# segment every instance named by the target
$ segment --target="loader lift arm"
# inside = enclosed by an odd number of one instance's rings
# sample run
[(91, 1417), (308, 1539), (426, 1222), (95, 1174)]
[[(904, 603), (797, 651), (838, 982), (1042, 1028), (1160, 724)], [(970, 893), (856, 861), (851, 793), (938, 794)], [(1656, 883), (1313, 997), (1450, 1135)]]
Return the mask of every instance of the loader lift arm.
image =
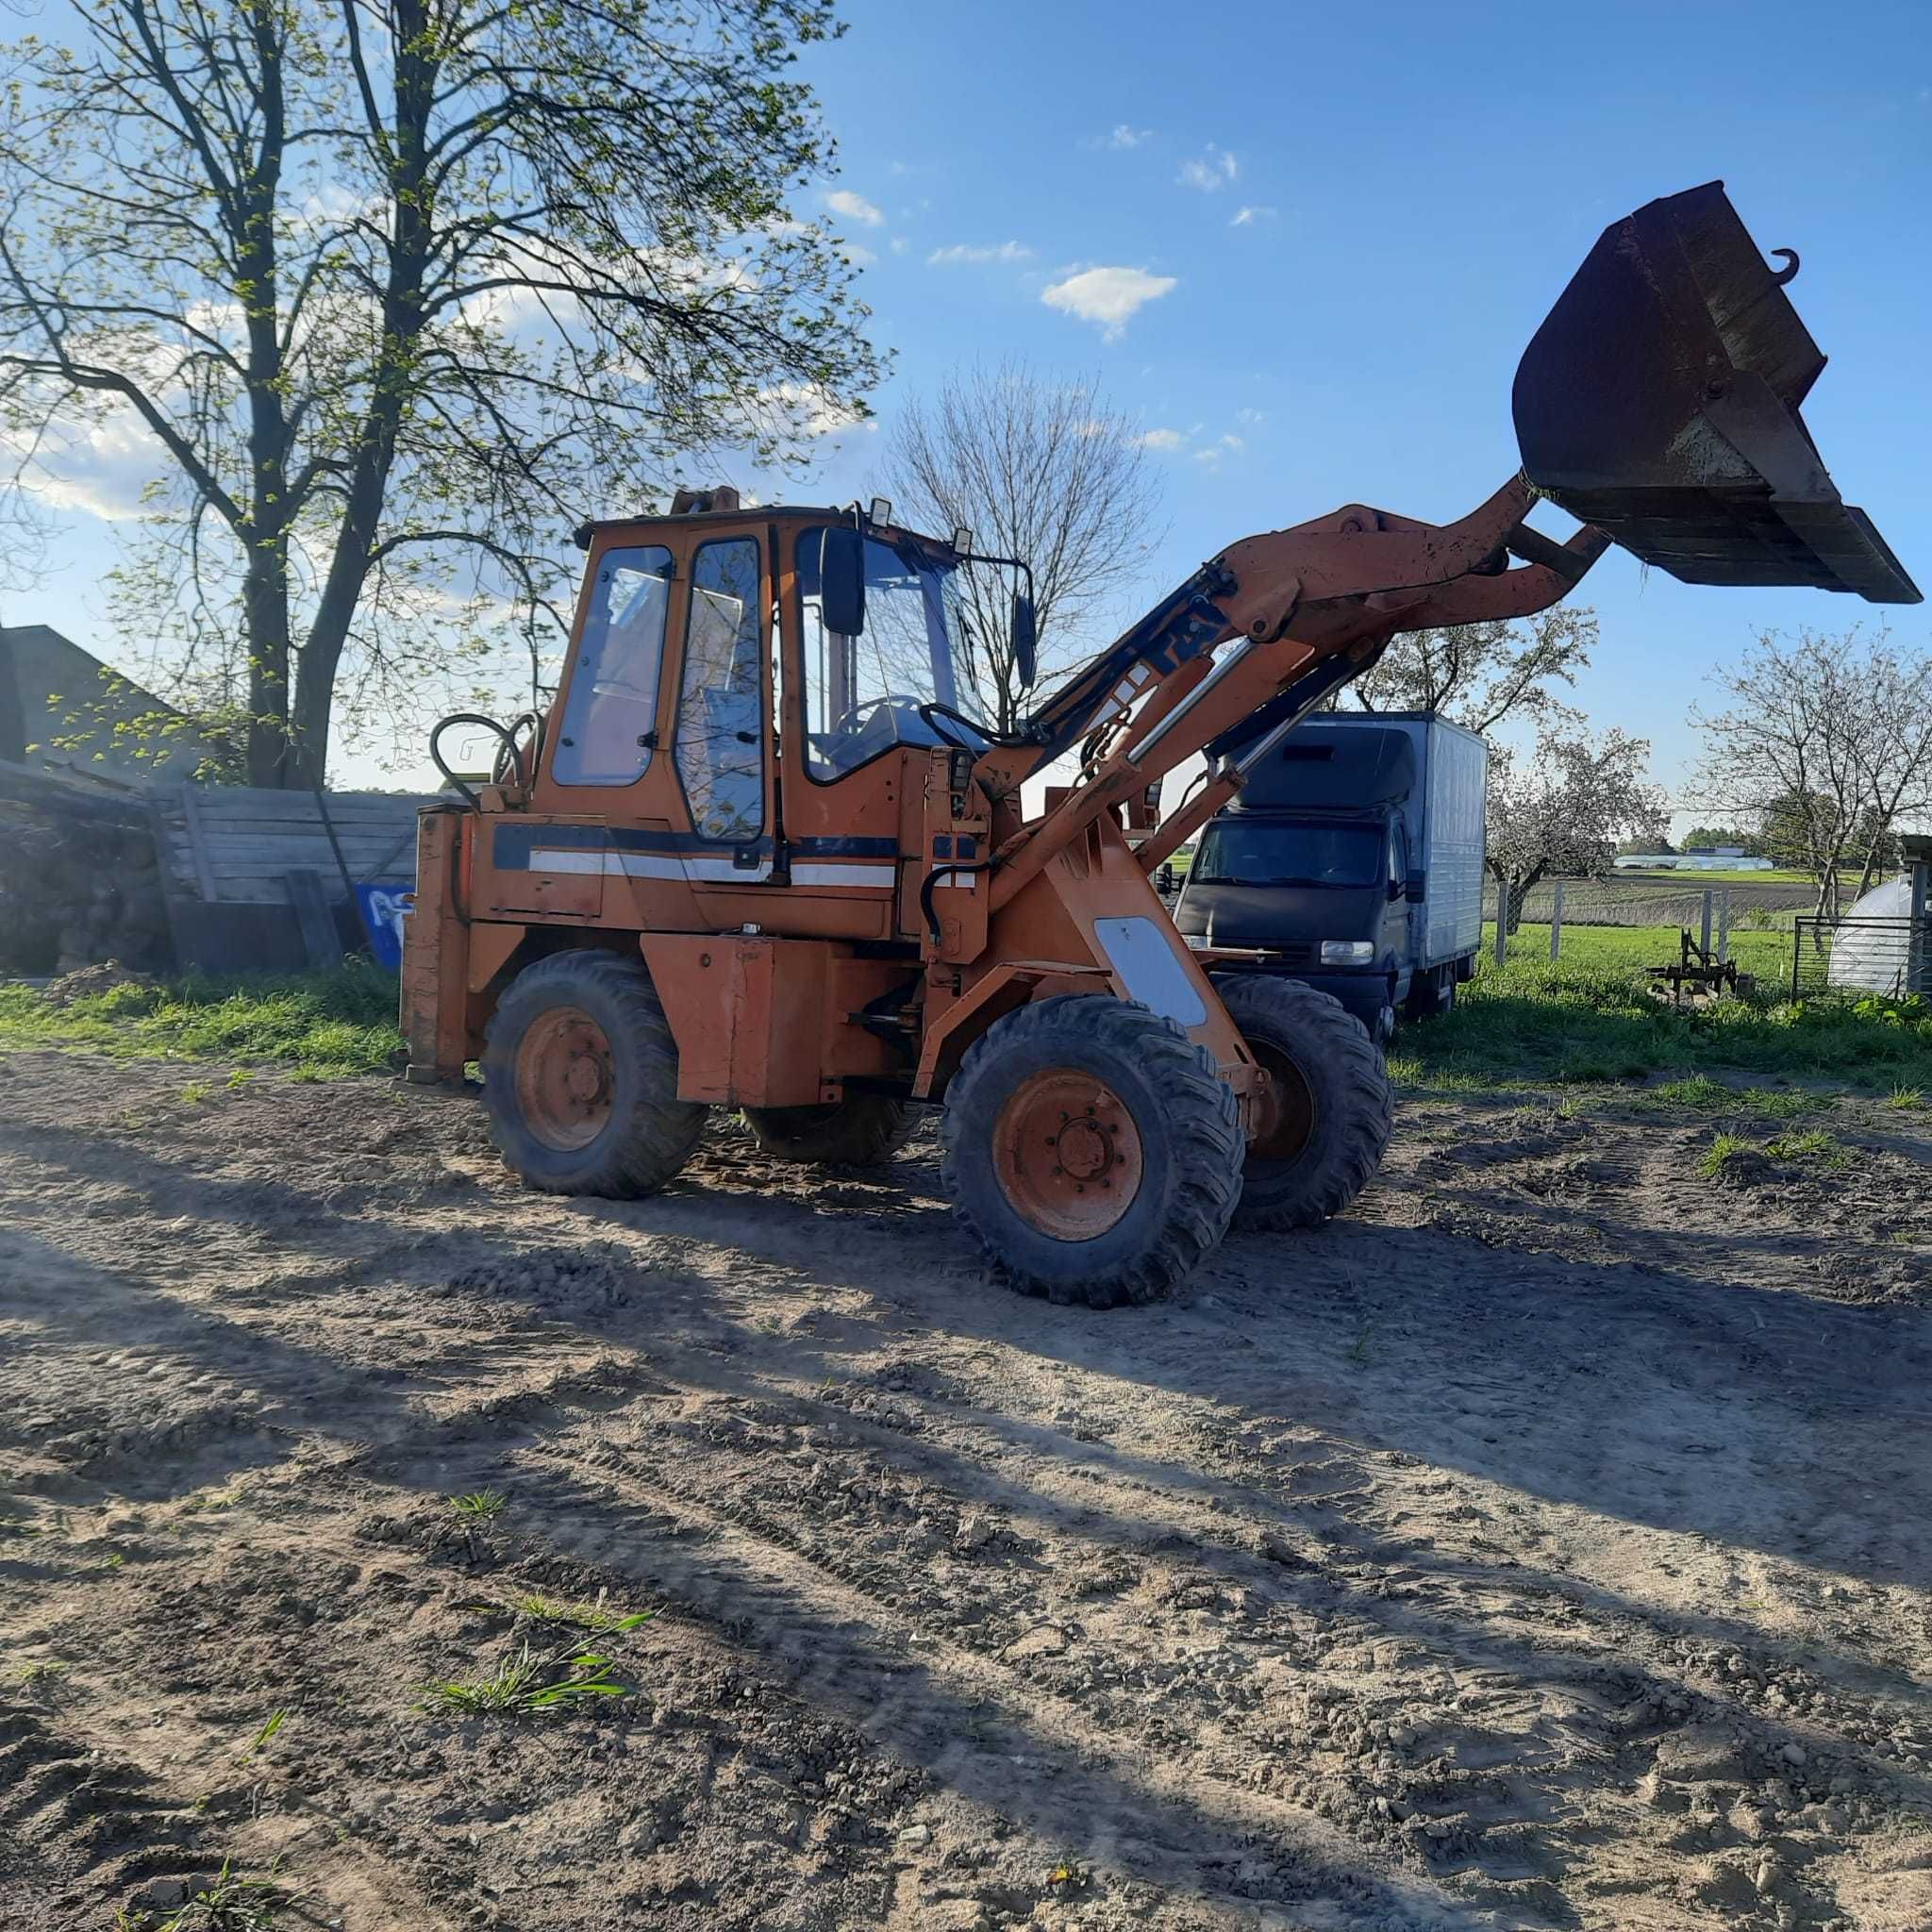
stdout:
[(1609, 545), (1608, 535), (1587, 525), (1560, 545), (1524, 524), (1536, 491), (1520, 474), (1467, 517), (1440, 527), (1356, 504), (1293, 528), (1247, 538), (1208, 563), (1041, 710), (1022, 748), (995, 750), (979, 761), (990, 789), (1009, 789), (1032, 770), (1147, 700), (1112, 749), (1083, 772), (1079, 785), (1051, 811), (1013, 832), (995, 850), (991, 905), (996, 910), (1095, 820), (1201, 752), (1216, 758), (1218, 769), (1183, 808), (1184, 824), (1166, 821), (1141, 849), (1149, 871), (1238, 791), (1243, 774), (1332, 689), (1370, 667), (1391, 638), (1405, 630), (1530, 615), (1561, 600)]

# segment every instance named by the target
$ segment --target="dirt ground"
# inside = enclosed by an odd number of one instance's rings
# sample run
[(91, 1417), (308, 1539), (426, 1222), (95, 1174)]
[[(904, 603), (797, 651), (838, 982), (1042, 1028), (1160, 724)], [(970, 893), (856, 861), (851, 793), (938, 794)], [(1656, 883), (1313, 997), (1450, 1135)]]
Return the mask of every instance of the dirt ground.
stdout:
[[(166, 1908), (229, 1857), (299, 1893), (281, 1926), (950, 1932), (977, 1928), (1810, 1928), (1905, 1932), (1932, 1925), (1932, 1114), (1843, 1105), (1829, 1120), (1857, 1158), (1837, 1174), (1771, 1163), (1740, 1186), (1697, 1177), (1716, 1123), (1664, 1112), (1411, 1096), (1385, 1175), (1350, 1218), (1311, 1238), (1236, 1238), (1174, 1302), (1109, 1315), (1033, 1304), (989, 1286), (940, 1202), (930, 1143), (876, 1174), (773, 1166), (724, 1121), (682, 1184), (644, 1204), (569, 1202), (522, 1192), (493, 1162), (475, 1101), (364, 1083), (186, 1086), (195, 1068), (21, 1054), (0, 1072), (0, 1925), (110, 1928), (118, 1909)], [(593, 1642), (629, 1695), (522, 1718), (419, 1708), (425, 1685), (481, 1674), (558, 1631), (513, 1606), (531, 1591), (659, 1616)], [(461, 1515), (449, 1497), (501, 1495), (494, 1517)]]

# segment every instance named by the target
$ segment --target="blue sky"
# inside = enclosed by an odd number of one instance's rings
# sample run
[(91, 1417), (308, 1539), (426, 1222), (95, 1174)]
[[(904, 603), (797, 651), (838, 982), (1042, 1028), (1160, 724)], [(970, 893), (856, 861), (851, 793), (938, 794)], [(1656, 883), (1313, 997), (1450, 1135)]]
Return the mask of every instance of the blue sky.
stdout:
[[(1802, 253), (1791, 297), (1831, 360), (1806, 414), (1840, 489), (1870, 510), (1911, 573), (1932, 586), (1932, 388), (1924, 358), (1932, 297), (1932, 10), (1910, 5), (1521, 7), (1071, 4), (913, 6), (847, 0), (848, 35), (805, 59), (841, 146), (841, 175), (808, 201), (873, 257), (862, 276), (875, 340), (898, 358), (874, 404), (888, 426), (900, 401), (974, 356), (1024, 355), (1040, 372), (1092, 375), (1157, 437), (1170, 529), (1146, 564), (1146, 604), (1228, 541), (1358, 499), (1435, 520), (1468, 510), (1517, 467), (1507, 403), (1517, 356), (1601, 228), (1647, 199), (1719, 176), (1760, 244)], [(1594, 720), (1654, 739), (1654, 775), (1677, 792), (1698, 748), (1686, 716), (1710, 664), (1734, 658), (1759, 628), (1838, 628), (1879, 613), (1842, 595), (1687, 588), (1614, 552), (1582, 589), (1602, 620), (1602, 647), (1576, 697)], [(83, 641), (108, 641), (92, 581), (107, 553), (102, 525), (75, 512), (42, 596), (8, 601), (11, 621), (53, 621)], [(828, 441), (811, 496), (865, 491), (881, 438), (876, 431)], [(1901, 634), (1922, 643), (1932, 632), (1922, 608), (1894, 614)]]

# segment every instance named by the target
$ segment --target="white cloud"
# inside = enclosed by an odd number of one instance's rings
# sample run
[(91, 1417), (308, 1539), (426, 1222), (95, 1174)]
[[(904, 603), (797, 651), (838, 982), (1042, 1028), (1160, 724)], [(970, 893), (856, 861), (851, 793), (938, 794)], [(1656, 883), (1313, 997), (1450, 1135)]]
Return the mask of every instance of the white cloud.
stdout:
[(1014, 241), (1009, 241), (998, 245), (983, 246), (955, 244), (935, 250), (927, 258), (929, 265), (941, 265), (967, 263), (1017, 262), (1031, 258), (1036, 251)]
[(787, 381), (758, 391), (757, 402), (783, 422), (793, 433), (814, 439), (859, 428), (869, 433), (875, 431), (875, 420), (860, 417), (854, 408), (836, 400), (817, 386)]
[(1239, 175), (1239, 163), (1232, 154), (1209, 142), (1204, 158), (1191, 159), (1184, 163), (1177, 177), (1179, 184), (1206, 192), (1217, 192), (1235, 181)]
[(1251, 225), (1262, 221), (1272, 220), (1277, 217), (1279, 210), (1272, 206), (1256, 205), (1241, 207), (1231, 219), (1229, 225), (1234, 226)]
[(1129, 150), (1137, 147), (1153, 138), (1154, 130), (1135, 127), (1128, 124), (1123, 123), (1115, 125), (1108, 135), (1093, 138), (1088, 144), (1111, 150)]
[(1077, 272), (1048, 287), (1041, 298), (1050, 307), (1102, 326), (1105, 340), (1116, 340), (1141, 307), (1168, 293), (1177, 285), (1174, 277), (1155, 275), (1139, 269), (1115, 266), (1099, 266)]
[(882, 225), (886, 217), (878, 208), (858, 194), (849, 190), (838, 190), (827, 193), (826, 204), (834, 213), (868, 226)]
[(849, 261), (858, 266), (869, 266), (876, 262), (877, 258), (875, 252), (870, 248), (855, 242), (847, 242), (841, 244), (841, 252)]
[(905, 237), (895, 236), (891, 239), (890, 244), (891, 251), (895, 254), (903, 254), (907, 251), (908, 244)]
[(25, 494), (53, 509), (80, 511), (108, 522), (136, 521), (153, 510), (144, 493), (152, 478), (168, 474), (172, 466), (142, 421), (126, 405), (111, 404), (92, 417), (57, 417), (37, 439), (0, 429), (0, 461), (9, 473), (18, 465), (20, 486)]
[(1211, 468), (1217, 468), (1224, 457), (1241, 453), (1245, 448), (1245, 442), (1241, 437), (1232, 433), (1224, 433), (1214, 442), (1204, 446), (1192, 452), (1194, 460)]
[(1267, 422), (1267, 412), (1251, 407), (1240, 408), (1237, 414), (1237, 420), (1245, 426), (1256, 426)]
[(1156, 427), (1134, 439), (1135, 444), (1144, 449), (1165, 452), (1172, 452), (1181, 447), (1185, 440), (1183, 432), (1171, 427)]

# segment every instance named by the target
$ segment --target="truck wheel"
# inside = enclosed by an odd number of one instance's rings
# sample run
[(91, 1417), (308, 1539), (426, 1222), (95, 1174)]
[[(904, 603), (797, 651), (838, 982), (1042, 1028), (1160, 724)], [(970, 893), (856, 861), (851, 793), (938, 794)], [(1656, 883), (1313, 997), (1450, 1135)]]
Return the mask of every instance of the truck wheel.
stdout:
[(1154, 1300), (1189, 1274), (1223, 1239), (1240, 1191), (1243, 1148), (1235, 1099), (1207, 1049), (1194, 1045), (1177, 1024), (1139, 1004), (1108, 995), (1070, 994), (1037, 1001), (997, 1020), (967, 1052), (945, 1094), (941, 1175), (958, 1215), (978, 1238), (996, 1272), (1022, 1292), (1102, 1308)]
[(552, 955), (525, 969), (506, 991), (488, 1027), (482, 1066), (491, 1137), (506, 1164), (531, 1187), (553, 1192), (626, 1198), (651, 1193), (674, 1177), (688, 1161), (703, 1131), (708, 1108), (676, 1099), (678, 1053), (642, 960), (586, 948)]
[(1360, 1023), (1329, 995), (1300, 982), (1253, 973), (1216, 977), (1215, 985), (1231, 1018), (1271, 1079), (1257, 1108), (1234, 1225), (1246, 1231), (1278, 1231), (1312, 1226), (1337, 1214), (1356, 1198), (1377, 1172), (1392, 1130), (1392, 1094), (1383, 1058)]
[(1457, 981), (1453, 968), (1444, 968), (1418, 982), (1404, 1004), (1404, 1018), (1418, 1021), (1445, 1016), (1455, 1006)]
[(761, 1152), (775, 1158), (804, 1162), (874, 1164), (889, 1160), (917, 1130), (920, 1115), (911, 1104), (882, 1094), (858, 1093), (834, 1103), (789, 1108), (743, 1108), (744, 1121)]

